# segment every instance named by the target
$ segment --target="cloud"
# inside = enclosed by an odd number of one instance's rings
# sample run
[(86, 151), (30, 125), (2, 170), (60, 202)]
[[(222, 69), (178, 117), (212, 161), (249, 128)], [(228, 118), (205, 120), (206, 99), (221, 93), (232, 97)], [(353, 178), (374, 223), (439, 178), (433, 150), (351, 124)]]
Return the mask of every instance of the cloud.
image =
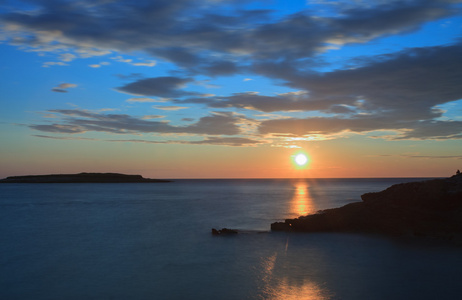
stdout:
[(94, 141), (98, 141), (98, 139), (90, 138), (80, 137), (70, 136), (64, 137), (60, 136), (60, 137), (55, 136), (41, 135), (31, 135), (35, 137), (50, 139), (63, 140), (81, 140)]
[(141, 118), (144, 120), (154, 119), (161, 118), (165, 118), (165, 116), (159, 115), (146, 115)]
[(152, 60), (138, 62), (134, 62), (133, 59), (126, 59), (121, 56), (117, 56), (115, 57), (111, 57), (111, 59), (112, 59), (119, 62), (127, 63), (133, 66), (141, 66), (152, 67), (156, 65), (157, 63), (156, 61)]
[(47, 68), (51, 66), (67, 66), (69, 65), (63, 62), (46, 62), (44, 63), (43, 63), (42, 67), (46, 67)]
[(53, 92), (67, 93), (69, 88), (74, 88), (78, 86), (76, 84), (66, 83), (62, 83), (57, 86), (53, 88), (52, 89)]
[(68, 134), (80, 133), (84, 132), (82, 128), (79, 126), (71, 125), (53, 124), (51, 125), (34, 125), (28, 126), (31, 128), (40, 131), (54, 133), (70, 133)]
[[(278, 110), (290, 110), (294, 108), (300, 108), (304, 110), (317, 110), (321, 112), (352, 114), (351, 117), (299, 119), (266, 121), (261, 123), (261, 131), (267, 133), (271, 132), (300, 134), (318, 131), (328, 133), (337, 132), (341, 129), (346, 131), (363, 132), (374, 130), (399, 129), (408, 129), (405, 134), (400, 135), (399, 139), (433, 139), (460, 138), (462, 130), (459, 123), (451, 120), (438, 120), (444, 112), (437, 106), (462, 99), (462, 86), (457, 83), (462, 81), (462, 61), (459, 56), (462, 51), (462, 43), (448, 46), (440, 46), (408, 49), (392, 55), (387, 55), (369, 62), (365, 66), (350, 70), (340, 70), (322, 74), (301, 74), (296, 71), (265, 75), (287, 79), (286, 84), (294, 88), (305, 89), (308, 93), (294, 101), (272, 96), (265, 100), (265, 96), (251, 95), (237, 95), (227, 98), (222, 102), (215, 102), (211, 99), (205, 103), (211, 106), (248, 107), (266, 112)], [(270, 68), (263, 68), (262, 72), (266, 72)]]
[(178, 144), (201, 145), (207, 145), (230, 146), (237, 146), (235, 147), (244, 146), (255, 146), (264, 142), (247, 138), (233, 137), (209, 137), (202, 140), (192, 140), (194, 141), (186, 140), (166, 140), (162, 141), (140, 140), (136, 139), (126, 140), (107, 140), (113, 142), (128, 142), (141, 143), (164, 144)]
[(349, 70), (338, 70), (326, 73), (302, 73), (286, 64), (280, 68), (278, 64), (268, 63), (255, 66), (257, 71), (266, 76), (285, 80), (287, 85), (300, 91), (271, 96), (252, 93), (236, 93), (230, 96), (212, 97), (202, 99), (197, 97), (185, 99), (179, 103), (195, 103), (204, 104), (214, 108), (232, 108), (249, 109), (265, 112), (292, 111), (318, 111), (322, 113), (348, 114), (384, 116), (388, 116), (389, 122), (413, 121), (418, 120), (432, 120), (441, 116), (443, 112), (435, 107), (443, 104), (462, 99), (462, 87), (459, 83), (462, 79), (462, 61), (459, 56), (462, 51), (462, 44), (408, 49), (394, 54), (384, 55), (368, 62), (364, 66)]
[(272, 133), (279, 134), (292, 134), (298, 136), (313, 134), (331, 135), (345, 131), (360, 132), (364, 132), (383, 129), (394, 130), (402, 129), (405, 125), (401, 124), (401, 125), (391, 122), (388, 119), (372, 117), (368, 117), (352, 119), (348, 119), (320, 117), (316, 117), (312, 118), (300, 119), (295, 118), (268, 120), (262, 121), (259, 127), (259, 131), (264, 134)]
[(241, 130), (238, 125), (240, 118), (231, 113), (226, 112), (214, 113), (211, 115), (200, 118), (197, 122), (186, 126), (176, 126), (170, 125), (168, 121), (152, 121), (148, 119), (139, 118), (124, 114), (102, 114), (84, 110), (74, 109), (49, 110), (48, 112), (55, 114), (61, 117), (61, 122), (57, 122), (50, 124), (33, 124), (28, 126), (33, 129), (44, 132), (76, 134), (77, 133), (83, 133), (92, 131), (97, 132), (124, 134), (163, 133), (211, 135), (235, 135), (240, 134)]
[(182, 101), (177, 101), (181, 103), (192, 103), (205, 104), (214, 108), (238, 108), (255, 110), (265, 112), (288, 111), (303, 111), (328, 109), (332, 104), (336, 104), (336, 102), (320, 101), (313, 100), (312, 101), (307, 91), (302, 91), (296, 92), (282, 94), (275, 96), (270, 96), (260, 95), (256, 92), (238, 93), (228, 96), (201, 98), (188, 98)]
[(206, 74), (210, 74), (214, 76), (227, 75), (232, 75), (238, 73), (238, 68), (236, 64), (232, 62), (228, 61), (215, 61), (217, 62), (210, 63), (204, 67), (203, 68), (202, 70), (205, 71)]
[[(229, 6), (227, 1), (190, 1), (185, 0), (148, 2), (118, 1), (105, 1), (97, 2), (86, 0), (75, 2), (36, 0), (27, 9), (20, 6), (4, 10), (0, 16), (0, 22), (4, 24), (5, 35), (18, 46), (29, 47), (39, 51), (53, 51), (65, 49), (72, 49), (81, 56), (92, 56), (115, 52), (126, 53), (140, 51), (153, 57), (167, 60), (192, 72), (207, 72), (211, 75), (225, 75), (235, 73), (256, 61), (275, 60), (293, 61), (309, 58), (330, 48), (355, 43), (362, 43), (394, 34), (406, 33), (421, 27), (424, 23), (457, 14), (456, 1), (445, 0), (423, 1), (389, 1), (367, 6), (337, 6), (331, 15), (320, 15), (308, 10), (281, 17), (270, 10), (258, 10), (244, 9), (243, 2), (233, 2), (234, 6)], [(129, 64), (134, 62), (120, 57)], [(153, 65), (153, 60), (146, 64)]]
[(141, 96), (147, 96), (170, 97), (179, 97), (192, 94), (181, 90), (185, 87), (187, 83), (194, 81), (189, 78), (182, 78), (170, 76), (165, 77), (160, 77), (141, 79), (118, 88), (117, 89), (118, 91), (130, 94)]
[(156, 61), (150, 60), (151, 61), (143, 62), (137, 62), (131, 64), (134, 66), (141, 66), (152, 67), (156, 65)]
[(141, 98), (131, 98), (126, 100), (126, 102), (133, 103), (138, 103), (136, 102), (143, 103), (149, 102), (147, 103), (154, 102), (158, 102), (160, 101), (150, 98), (143, 97)]
[(153, 106), (153, 108), (161, 110), (172, 111), (180, 110), (184, 109), (188, 109), (190, 107), (178, 106)]
[[(324, 54), (348, 45), (359, 45), (395, 35), (402, 35), (414, 32), (430, 22), (461, 14), (460, 1), (453, 0), (365, 1), (348, 1), (348, 6), (318, 0), (319, 4), (329, 3), (329, 10), (321, 14), (315, 8), (284, 15), (274, 11), (249, 9), (248, 2), (190, 0), (162, 1), (59, 1), (33, 0), (27, 6), (11, 5), (0, 12), (0, 22), (3, 26), (6, 41), (28, 51), (55, 53), (59, 62), (44, 62), (43, 67), (60, 66), (78, 58), (112, 54), (114, 61), (141, 66), (155, 66), (158, 60), (173, 63), (170, 76), (144, 78), (138, 74), (126, 78), (134, 81), (118, 87), (117, 91), (143, 97), (156, 97), (167, 98), (176, 105), (155, 107), (161, 109), (177, 109), (188, 103), (203, 104), (215, 109), (244, 109), (265, 112), (314, 112), (320, 116), (313, 118), (275, 118), (262, 121), (258, 126), (261, 134), (289, 134), (301, 136), (307, 134), (335, 134), (341, 132), (365, 133), (377, 130), (391, 130), (395, 132), (394, 139), (437, 139), (460, 138), (461, 132), (458, 121), (441, 119), (443, 111), (437, 106), (462, 99), (462, 47), (459, 41), (451, 45), (410, 48), (393, 53), (345, 62), (351, 69), (344, 68), (321, 73), (313, 70), (326, 63)], [(119, 133), (136, 132), (151, 132), (145, 126), (156, 132), (204, 132), (203, 124), (211, 118), (218, 123), (218, 132), (238, 132), (235, 115), (221, 116), (216, 114), (203, 118), (189, 126), (174, 126), (166, 122), (149, 121), (126, 115), (70, 115), (54, 111), (63, 117), (63, 123), (30, 125), (35, 129), (56, 132), (102, 131)], [(204, 96), (187, 90), (187, 84), (205, 82), (204, 77), (194, 78), (199, 74), (203, 76), (225, 76), (243, 74), (264, 76), (293, 89), (292, 93), (271, 95), (237, 92), (223, 96), (210, 95)], [(121, 55), (138, 53), (149, 59), (128, 59)], [(54, 92), (67, 92), (66, 88), (55, 87)], [(228, 124), (232, 130), (226, 131), (222, 124)], [(127, 102), (151, 102), (145, 100)]]
[(416, 140), (429, 139), (439, 140), (446, 139), (462, 139), (462, 121), (428, 121), (421, 121), (416, 124), (412, 131), (406, 131), (403, 135), (393, 138), (397, 140), (408, 139), (418, 139)]
[(77, 140), (98, 141), (132, 143), (164, 144), (179, 144), (202, 145), (208, 145), (231, 146), (255, 146), (264, 142), (256, 140), (246, 138), (232, 137), (209, 137), (202, 140), (196, 140), (192, 141), (186, 140), (169, 140), (155, 141), (151, 140), (131, 139), (115, 139), (109, 140), (89, 138), (71, 136), (69, 137), (56, 136), (40, 135), (32, 135), (35, 137), (50, 139), (61, 140)]
[(189, 143), (192, 144), (204, 144), (215, 145), (234, 146), (249, 146), (264, 143), (264, 142), (247, 138), (233, 137), (210, 137), (210, 138), (200, 141), (194, 141)]
[(462, 155), (452, 155), (454, 156), (446, 155), (400, 155), (401, 157), (408, 158), (428, 159), (456, 159), (460, 160), (462, 159)]
[(64, 53), (59, 56), (60, 60), (67, 62), (69, 62), (77, 58), (77, 56), (73, 54), (69, 53)]
[(98, 64), (90, 64), (89, 67), (96, 68), (100, 68), (102, 66), (106, 66), (111, 64), (108, 62), (101, 62)]
[(365, 133), (376, 131), (395, 131), (397, 134), (377, 137), (393, 140), (406, 140), (410, 139), (419, 140), (426, 140), (431, 139), (435, 140), (454, 139), (462, 139), (462, 121), (398, 121), (391, 117), (367, 116), (368, 117), (344, 118), (327, 118), (319, 117), (302, 119), (292, 118), (285, 119), (265, 120), (260, 123), (259, 128), (259, 132), (263, 134), (289, 134), (297, 136), (302, 136), (316, 134), (326, 135), (328, 136), (344, 132)]

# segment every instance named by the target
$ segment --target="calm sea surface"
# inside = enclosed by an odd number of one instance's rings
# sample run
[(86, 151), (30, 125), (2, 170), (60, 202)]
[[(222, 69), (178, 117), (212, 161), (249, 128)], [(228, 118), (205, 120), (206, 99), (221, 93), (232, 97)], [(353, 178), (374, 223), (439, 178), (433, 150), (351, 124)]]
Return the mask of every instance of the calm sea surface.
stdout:
[[(382, 190), (393, 184), (414, 179), (353, 179), (285, 180), (179, 180), (164, 184), (0, 184), (0, 299), (306, 299), (462, 299), (462, 248), (419, 241), (409, 241), (355, 234), (319, 234), (269, 233), (270, 223), (361, 200), (362, 193)], [(236, 236), (214, 237), (210, 232), (212, 227), (241, 229), (247, 232)]]

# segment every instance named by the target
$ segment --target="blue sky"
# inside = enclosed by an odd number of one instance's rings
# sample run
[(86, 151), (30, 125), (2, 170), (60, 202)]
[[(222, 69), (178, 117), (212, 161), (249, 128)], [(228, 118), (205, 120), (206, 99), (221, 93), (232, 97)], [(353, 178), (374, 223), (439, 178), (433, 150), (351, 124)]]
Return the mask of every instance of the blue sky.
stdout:
[[(370, 164), (378, 169), (377, 176), (439, 176), (461, 162), (462, 114), (462, 1), (447, 0), (425, 1), (257, 1), (235, 0), (120, 1), (110, 0), (88, 1), (0, 1), (1, 104), (0, 133), (2, 140), (0, 164), (1, 176), (35, 173), (93, 171), (119, 171), (161, 177), (286, 177), (297, 176), (283, 160), (292, 154), (283, 149), (302, 149), (312, 156), (310, 170), (302, 176), (335, 177), (371, 177)], [(228, 174), (223, 157), (231, 157), (240, 163)], [(259, 163), (269, 159), (275, 162), (270, 172)], [(201, 172), (184, 171), (194, 169), (197, 162), (202, 164)], [(188, 159), (173, 160), (169, 153)], [(58, 164), (49, 153), (62, 157)], [(169, 161), (168, 167), (158, 168), (159, 163)], [(368, 160), (369, 167), (357, 162)], [(321, 153), (332, 153), (327, 160)]]

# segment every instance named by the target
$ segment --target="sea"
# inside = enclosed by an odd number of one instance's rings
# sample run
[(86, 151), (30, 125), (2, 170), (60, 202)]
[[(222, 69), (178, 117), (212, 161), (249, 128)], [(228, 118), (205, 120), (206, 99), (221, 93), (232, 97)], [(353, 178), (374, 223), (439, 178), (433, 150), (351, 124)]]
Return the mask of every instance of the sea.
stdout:
[[(291, 233), (270, 231), (270, 223), (360, 201), (361, 194), (382, 190), (396, 183), (421, 180), (417, 178), (370, 179), (251, 179), (175, 180), (169, 183), (73, 184), (0, 184), (0, 299), (60, 299), (183, 299), (352, 299), (462, 299), (462, 248), (439, 241), (344, 233)], [(239, 235), (212, 236), (211, 228), (239, 229)]]

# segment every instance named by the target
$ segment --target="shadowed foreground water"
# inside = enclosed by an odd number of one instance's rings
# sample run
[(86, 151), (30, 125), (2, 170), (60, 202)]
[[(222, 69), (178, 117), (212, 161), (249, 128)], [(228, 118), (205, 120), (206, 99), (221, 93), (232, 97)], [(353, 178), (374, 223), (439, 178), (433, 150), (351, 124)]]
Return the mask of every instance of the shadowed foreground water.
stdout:
[[(365, 192), (380, 190), (399, 180), (368, 180), (297, 181), (283, 180), (212, 180), (180, 181), (170, 184), (0, 184), (0, 287), (0, 299), (455, 299), (462, 294), (462, 287), (459, 283), (462, 273), (462, 249), (441, 244), (415, 241), (396, 240), (374, 236), (346, 234), (292, 234), (267, 232), (271, 222), (359, 200), (359, 195)], [(215, 237), (210, 234), (211, 227), (224, 227), (253, 230), (248, 233), (225, 237)]]

